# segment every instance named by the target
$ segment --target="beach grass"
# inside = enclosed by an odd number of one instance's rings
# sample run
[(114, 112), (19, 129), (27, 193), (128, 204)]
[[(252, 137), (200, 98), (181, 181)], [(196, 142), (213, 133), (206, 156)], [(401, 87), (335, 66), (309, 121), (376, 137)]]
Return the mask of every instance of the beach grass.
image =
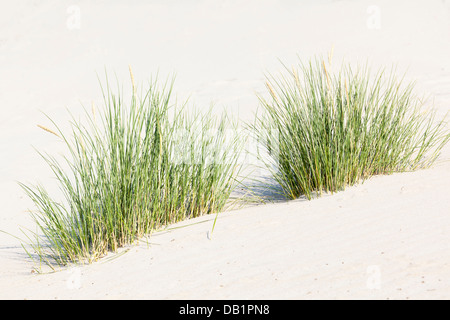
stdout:
[(63, 132), (57, 124), (49, 118), (54, 130), (42, 125), (40, 128), (57, 136), (63, 141), (67, 151), (62, 160), (50, 154), (39, 153), (53, 172), (63, 197), (58, 199), (51, 195), (43, 185), (20, 184), (33, 201), (36, 208), (30, 211), (37, 226), (36, 233), (26, 229), (28, 253), (50, 266), (74, 263), (90, 263), (167, 225), (183, 220), (221, 211), (229, 202), (230, 194), (239, 181), (240, 165), (238, 161), (243, 144), (233, 130), (235, 123), (225, 114), (219, 116), (187, 109), (186, 103), (180, 106), (173, 103), (172, 95), (174, 80), (170, 78), (164, 82), (155, 79), (139, 94), (130, 68), (132, 87), (131, 97), (126, 102), (120, 89), (113, 90), (106, 75), (106, 85), (102, 85), (104, 107), (99, 109), (93, 105), (91, 111), (85, 110), (85, 117), (80, 121), (73, 115), (69, 132)]
[(266, 74), (267, 95), (259, 95), (262, 111), (251, 127), (267, 157), (261, 157), (264, 166), (268, 169), (286, 198), (293, 199), (303, 196), (310, 199), (328, 192), (336, 192), (375, 175), (414, 170), (431, 166), (439, 155), (441, 150), (450, 138), (446, 120), (436, 118), (436, 112), (432, 109), (424, 110), (424, 100), (415, 96), (413, 83), (405, 83), (404, 78), (397, 78), (394, 69), (388, 71), (383, 69), (373, 74), (367, 64), (354, 67), (344, 63), (338, 67), (337, 72), (332, 73), (331, 57), (327, 60), (317, 57), (291, 68), (283, 64), (283, 70), (279, 75)]

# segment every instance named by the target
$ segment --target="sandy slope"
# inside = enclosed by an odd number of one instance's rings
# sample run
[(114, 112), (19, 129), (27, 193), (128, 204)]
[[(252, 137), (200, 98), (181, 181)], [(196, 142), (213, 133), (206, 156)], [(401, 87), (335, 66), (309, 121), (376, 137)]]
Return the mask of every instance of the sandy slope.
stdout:
[[(76, 114), (81, 114), (80, 102), (88, 105), (101, 99), (95, 72), (115, 71), (120, 81), (128, 81), (127, 66), (131, 64), (137, 79), (146, 80), (159, 69), (162, 74), (177, 71), (176, 91), (182, 98), (190, 95), (199, 106), (209, 106), (210, 101), (225, 107), (244, 120), (251, 119), (258, 103), (253, 93), (263, 90), (262, 71), (278, 71), (277, 57), (288, 63), (295, 63), (296, 53), (303, 57), (325, 53), (334, 45), (335, 61), (368, 61), (375, 67), (397, 62), (400, 70), (408, 69), (407, 78), (417, 80), (418, 90), (433, 95), (440, 114), (448, 112), (450, 102), (450, 1), (283, 1), (195, 1), (180, 5), (173, 1), (137, 1), (132, 5), (123, 5), (118, 1), (76, 2), (47, 0), (2, 3), (0, 13), (0, 131), (0, 229), (17, 234), (19, 225), (34, 228), (25, 211), (32, 205), (16, 184), (16, 180), (27, 182), (39, 181), (50, 187), (53, 183), (50, 174), (31, 146), (57, 153), (62, 147), (56, 138), (40, 130), (35, 124), (49, 125), (41, 110), (63, 123), (68, 120), (66, 107)], [(450, 298), (450, 163), (443, 162), (428, 170), (374, 178), (340, 193), (309, 202), (301, 200), (248, 208), (221, 214), (213, 235), (209, 238), (213, 217), (205, 217), (182, 223), (186, 227), (154, 235), (147, 244), (129, 248), (125, 254), (89, 266), (43, 275), (31, 274), (31, 266), (17, 240), (0, 233), (0, 299), (42, 298), (272, 298), (276, 299), (317, 298), (374, 298), (379, 299)], [(446, 148), (442, 159), (450, 159), (450, 148)]]

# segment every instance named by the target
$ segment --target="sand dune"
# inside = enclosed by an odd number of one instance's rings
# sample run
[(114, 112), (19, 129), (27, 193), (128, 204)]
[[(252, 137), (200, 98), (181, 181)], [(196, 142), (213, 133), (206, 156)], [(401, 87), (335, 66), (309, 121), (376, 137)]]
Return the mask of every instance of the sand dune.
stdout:
[[(36, 124), (49, 125), (41, 110), (61, 123), (68, 122), (67, 108), (74, 114), (82, 114), (82, 105), (101, 100), (96, 74), (106, 70), (117, 73), (119, 81), (128, 82), (128, 63), (132, 66), (136, 78), (144, 82), (159, 69), (162, 74), (177, 73), (176, 92), (182, 100), (188, 96), (200, 107), (209, 107), (211, 100), (245, 120), (252, 119), (258, 103), (254, 93), (264, 91), (263, 72), (280, 70), (277, 57), (288, 63), (295, 63), (297, 58), (326, 53), (334, 45), (335, 61), (368, 62), (376, 68), (396, 63), (400, 71), (407, 71), (407, 80), (416, 80), (419, 92), (432, 95), (440, 116), (449, 111), (450, 102), (450, 1), (268, 1), (155, 1), (137, 1), (130, 5), (117, 1), (79, 2), (49, 1), (16, 1), (2, 5), (0, 12), (0, 108), (0, 151), (0, 229), (18, 235), (19, 226), (34, 228), (26, 210), (32, 206), (16, 182), (40, 182), (51, 188), (54, 182), (48, 169), (31, 146), (50, 152), (60, 152), (62, 147), (57, 139), (37, 128)], [(213, 215), (178, 223), (174, 229), (154, 234), (148, 241), (124, 249), (123, 254), (111, 255), (92, 265), (45, 274), (31, 273), (32, 267), (17, 239), (0, 232), (0, 299), (11, 299), (360, 299), (450, 299), (450, 197), (450, 147), (446, 147), (434, 168), (415, 172), (376, 177), (342, 192), (311, 201), (300, 200), (262, 205), (221, 213), (212, 236)]]

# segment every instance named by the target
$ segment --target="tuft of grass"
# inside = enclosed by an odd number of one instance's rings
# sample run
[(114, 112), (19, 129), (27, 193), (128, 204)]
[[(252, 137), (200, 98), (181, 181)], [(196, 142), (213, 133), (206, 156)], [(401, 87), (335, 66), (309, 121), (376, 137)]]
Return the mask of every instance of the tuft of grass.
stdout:
[[(413, 91), (414, 85), (396, 77), (394, 71), (381, 70), (374, 74), (365, 66), (354, 69), (349, 65), (343, 64), (335, 74), (330, 73), (331, 65), (326, 65), (324, 59), (315, 58), (305, 64), (300, 62), (296, 68), (290, 69), (283, 65), (286, 71), (278, 76), (266, 75), (268, 98), (259, 97), (263, 112), (251, 126), (267, 156), (261, 159), (281, 188), (285, 198), (294, 199), (304, 195), (309, 199), (324, 192), (335, 192), (374, 175), (413, 170), (430, 166), (435, 161), (444, 145), (449, 141), (450, 136), (445, 119), (438, 120), (434, 110), (422, 111), (423, 101), (415, 96)], [(331, 54), (328, 59), (331, 64)]]
[(39, 230), (27, 234), (32, 249), (39, 259), (50, 266), (92, 262), (108, 253), (133, 242), (157, 229), (178, 221), (224, 210), (231, 193), (238, 182), (241, 167), (238, 160), (243, 143), (234, 132), (233, 122), (225, 115), (218, 117), (186, 109), (186, 104), (180, 107), (172, 104), (173, 79), (160, 84), (157, 80), (151, 81), (148, 88), (138, 96), (131, 70), (132, 98), (126, 103), (120, 91), (114, 93), (106, 79), (106, 88), (102, 87), (104, 109), (92, 107), (92, 114), (85, 110), (85, 121), (77, 120), (72, 115), (71, 132), (65, 134), (56, 123), (49, 118), (56, 130), (39, 127), (61, 138), (68, 152), (61, 161), (48, 154), (40, 154), (52, 170), (63, 196), (62, 199), (54, 199), (42, 185), (21, 185), (37, 208), (31, 214)]

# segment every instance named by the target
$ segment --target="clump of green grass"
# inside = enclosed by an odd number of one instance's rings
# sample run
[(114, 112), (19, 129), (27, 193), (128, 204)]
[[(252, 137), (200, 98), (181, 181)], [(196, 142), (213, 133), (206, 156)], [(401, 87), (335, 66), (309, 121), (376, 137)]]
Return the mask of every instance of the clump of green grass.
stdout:
[(171, 102), (173, 80), (161, 84), (157, 81), (151, 81), (148, 88), (139, 96), (132, 76), (133, 94), (127, 104), (120, 92), (113, 92), (107, 79), (106, 88), (102, 88), (105, 108), (99, 110), (85, 111), (85, 122), (73, 118), (69, 134), (63, 132), (53, 120), (54, 130), (43, 128), (61, 138), (69, 153), (60, 161), (48, 154), (41, 154), (54, 173), (64, 198), (58, 199), (53, 198), (44, 187), (20, 184), (37, 207), (32, 216), (38, 227), (38, 231), (27, 235), (35, 254), (48, 265), (91, 262), (159, 228), (178, 221), (223, 210), (238, 179), (240, 167), (238, 160), (242, 144), (237, 136), (232, 135), (233, 130), (232, 121), (225, 115), (218, 117), (186, 109), (185, 105), (178, 107)]
[(367, 66), (354, 69), (344, 63), (335, 74), (330, 74), (330, 65), (323, 60), (316, 58), (305, 64), (301, 63), (295, 68), (290, 69), (285, 66), (285, 72), (278, 77), (268, 74), (266, 83), (269, 95), (267, 98), (259, 96), (263, 111), (252, 127), (268, 156), (262, 159), (287, 198), (294, 199), (304, 195), (309, 199), (324, 192), (335, 192), (374, 175), (413, 170), (430, 166), (435, 161), (444, 145), (449, 141), (450, 135), (445, 121), (435, 119), (435, 111), (422, 111), (423, 101), (414, 95), (412, 83), (405, 84), (396, 78), (395, 73), (382, 70), (373, 75)]

